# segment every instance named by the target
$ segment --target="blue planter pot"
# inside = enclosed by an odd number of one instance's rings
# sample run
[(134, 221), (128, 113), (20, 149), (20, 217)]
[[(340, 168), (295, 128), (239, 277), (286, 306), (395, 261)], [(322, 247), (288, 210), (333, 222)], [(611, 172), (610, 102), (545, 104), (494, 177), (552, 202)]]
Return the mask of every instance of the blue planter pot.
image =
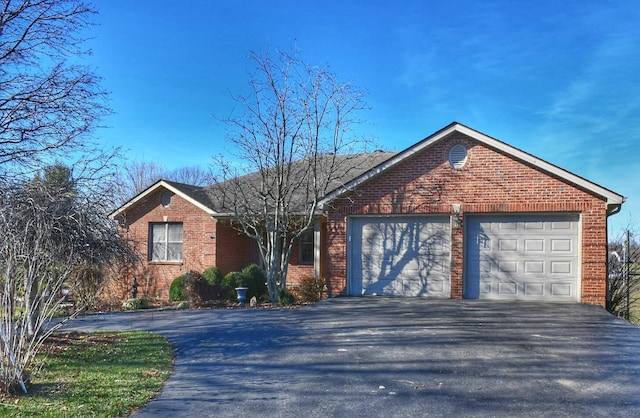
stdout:
[(237, 297), (239, 305), (240, 306), (244, 306), (244, 305), (246, 298), (246, 293), (248, 289), (249, 288), (243, 287), (237, 287), (239, 288), (235, 288), (235, 289), (237, 293)]

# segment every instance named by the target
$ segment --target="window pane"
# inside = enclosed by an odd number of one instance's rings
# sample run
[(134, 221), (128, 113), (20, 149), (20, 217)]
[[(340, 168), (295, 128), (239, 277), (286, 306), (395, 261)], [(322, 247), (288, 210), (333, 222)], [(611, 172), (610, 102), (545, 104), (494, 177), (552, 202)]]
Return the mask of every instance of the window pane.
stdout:
[(168, 245), (168, 248), (167, 261), (181, 261), (182, 259), (182, 243), (172, 243)]
[(164, 261), (166, 256), (166, 244), (164, 243), (153, 243), (152, 248), (151, 260), (154, 261)]
[(165, 224), (161, 224), (157, 223), (156, 224), (152, 224), (152, 240), (154, 243), (157, 242), (166, 242), (166, 229)]
[(182, 242), (183, 232), (183, 225), (181, 224), (168, 224), (168, 241), (171, 242)]

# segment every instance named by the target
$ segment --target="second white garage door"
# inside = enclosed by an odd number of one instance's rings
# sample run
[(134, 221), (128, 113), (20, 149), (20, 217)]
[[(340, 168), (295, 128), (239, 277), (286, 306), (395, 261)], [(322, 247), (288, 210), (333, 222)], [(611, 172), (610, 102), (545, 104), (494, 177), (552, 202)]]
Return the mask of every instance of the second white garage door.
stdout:
[(466, 219), (466, 236), (465, 281), (464, 294), (466, 298), (542, 300), (557, 301), (577, 301), (579, 296), (579, 216), (570, 214), (552, 215), (470, 216)]
[(450, 229), (448, 216), (413, 217), (355, 217), (350, 219), (349, 256), (349, 294), (354, 295), (425, 296), (450, 297)]

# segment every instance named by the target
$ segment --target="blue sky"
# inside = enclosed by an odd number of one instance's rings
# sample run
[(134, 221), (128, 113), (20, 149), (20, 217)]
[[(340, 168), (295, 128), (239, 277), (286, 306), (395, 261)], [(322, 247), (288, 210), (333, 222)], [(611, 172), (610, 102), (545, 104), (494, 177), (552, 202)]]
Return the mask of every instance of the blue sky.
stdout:
[(246, 58), (248, 51), (300, 48), (307, 63), (329, 65), (338, 76), (367, 90), (370, 110), (362, 115), (368, 122), (359, 129), (376, 139), (382, 149), (400, 151), (455, 120), (528, 152), (630, 198), (621, 213), (609, 219), (613, 235), (630, 222), (640, 228), (640, 192), (635, 182), (640, 176), (640, 4), (637, 0), (439, 1), (352, 1), (184, 0), (107, 0), (98, 2), (90, 63), (104, 80), (115, 114), (104, 121), (108, 127), (96, 133), (105, 143), (126, 147), (130, 158), (156, 161), (170, 168), (191, 165), (206, 165), (225, 148), (225, 126), (213, 116), (228, 116), (235, 104), (229, 94), (246, 92), (250, 61)]

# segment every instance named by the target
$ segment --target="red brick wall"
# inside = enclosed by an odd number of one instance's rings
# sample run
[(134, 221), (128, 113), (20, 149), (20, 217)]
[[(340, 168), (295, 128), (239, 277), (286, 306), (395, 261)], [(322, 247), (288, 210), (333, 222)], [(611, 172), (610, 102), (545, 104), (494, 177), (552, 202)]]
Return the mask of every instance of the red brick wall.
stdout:
[[(542, 173), (530, 165), (517, 161), (462, 134), (455, 133), (379, 176), (372, 179), (340, 199), (333, 202), (328, 213), (328, 235), (326, 269), (331, 293), (335, 295), (346, 292), (347, 264), (346, 244), (347, 230), (347, 216), (356, 214), (452, 213), (451, 204), (461, 204), (463, 214), (495, 213), (533, 213), (566, 212), (581, 213), (582, 229), (582, 274), (581, 299), (583, 303), (604, 305), (606, 294), (606, 204), (603, 200), (547, 174)], [(453, 298), (461, 298), (463, 293), (463, 233), (461, 229), (453, 229), (451, 244), (452, 263), (451, 270), (451, 294)], [(448, 158), (450, 148), (459, 142), (468, 148), (467, 162), (463, 168), (455, 169), (450, 166)]]
[(240, 271), (248, 265), (253, 263), (260, 265), (260, 258), (256, 242), (252, 239), (240, 233), (235, 229), (227, 224), (223, 223), (218, 224), (216, 239), (217, 247), (217, 266), (223, 274), (233, 271)]
[[(168, 298), (170, 283), (178, 276), (190, 270), (201, 272), (212, 266), (218, 266), (224, 274), (242, 269), (251, 263), (258, 263), (259, 258), (255, 243), (245, 236), (241, 236), (233, 229), (227, 225), (221, 224), (204, 211), (190, 202), (177, 195), (172, 196), (170, 206), (164, 207), (161, 202), (162, 189), (151, 194), (137, 204), (126, 213), (124, 233), (136, 243), (136, 248), (141, 255), (142, 265), (135, 275), (139, 284), (139, 297), (151, 297)], [(183, 259), (179, 262), (156, 262), (148, 261), (148, 243), (149, 225), (153, 222), (183, 222)], [(111, 298), (116, 297), (122, 299), (129, 297), (131, 277), (122, 277), (108, 290), (112, 293), (117, 291), (117, 295), (107, 295)]]
[(299, 262), (299, 240), (294, 245), (293, 251), (291, 255), (289, 264), (287, 272), (287, 286), (294, 288), (299, 284), (300, 280), (306, 277), (314, 277), (314, 264), (303, 264)]

